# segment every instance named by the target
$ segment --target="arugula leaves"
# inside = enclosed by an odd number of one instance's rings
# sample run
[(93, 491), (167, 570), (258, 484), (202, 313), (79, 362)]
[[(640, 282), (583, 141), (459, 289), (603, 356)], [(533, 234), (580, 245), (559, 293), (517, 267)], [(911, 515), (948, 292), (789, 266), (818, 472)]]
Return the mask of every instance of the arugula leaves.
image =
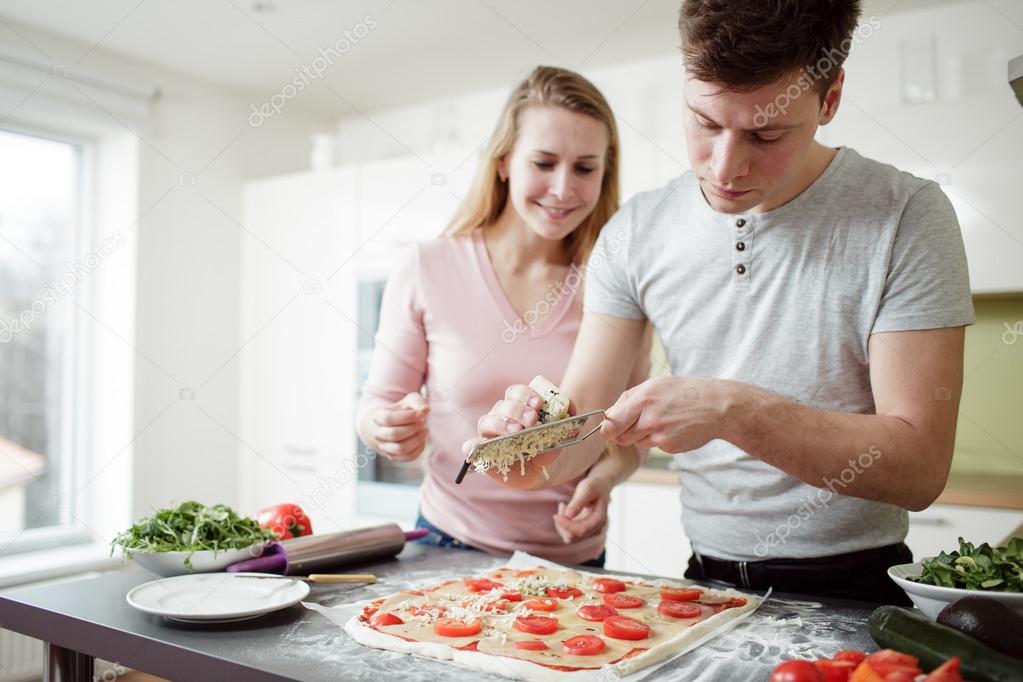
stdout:
[(1017, 537), (1011, 539), (1007, 546), (991, 548), (986, 542), (978, 547), (959, 537), (960, 550), (949, 553), (942, 551), (938, 556), (924, 562), (921, 577), (909, 579), (919, 583), (945, 587), (1006, 592), (1023, 592), (1023, 539)]
[[(140, 520), (127, 530), (117, 535), (111, 542), (111, 554), (115, 546), (120, 546), (128, 557), (137, 552), (212, 551), (216, 552), (232, 549), (242, 549), (258, 543), (275, 540), (277, 536), (269, 529), (260, 528), (254, 519), (239, 516), (233, 509), (221, 504), (207, 507), (196, 501), (186, 501), (176, 508), (157, 510), (153, 515)], [(186, 559), (186, 566), (191, 563)]]

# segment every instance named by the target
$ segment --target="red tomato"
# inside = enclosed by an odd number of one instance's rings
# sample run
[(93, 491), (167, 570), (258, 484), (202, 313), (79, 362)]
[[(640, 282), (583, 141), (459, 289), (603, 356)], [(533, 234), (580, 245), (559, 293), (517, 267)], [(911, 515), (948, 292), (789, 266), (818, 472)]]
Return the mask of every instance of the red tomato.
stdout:
[(608, 578), (600, 578), (593, 581), (594, 590), (603, 593), (615, 593), (624, 591), (628, 588), (625, 583), (619, 580)]
[(953, 657), (934, 670), (925, 678), (925, 682), (962, 682), (962, 678), (960, 670), (960, 659), (957, 657)]
[(601, 639), (593, 635), (577, 635), (563, 642), (563, 649), (566, 654), (573, 655), (581, 655), (581, 656), (598, 654), (606, 648), (606, 643)]
[(410, 613), (415, 617), (420, 617), (425, 615), (438, 618), (443, 617), (446, 613), (446, 609), (444, 606), (424, 604), (420, 604), (418, 605), (414, 605), (409, 608)]
[(595, 622), (600, 622), (609, 617), (618, 615), (615, 608), (605, 605), (583, 605), (577, 611), (577, 615), (584, 620)]
[(702, 591), (694, 588), (666, 588), (661, 588), (660, 595), (662, 600), (669, 601), (695, 601), (702, 595)]
[(557, 619), (553, 617), (532, 615), (533, 616), (520, 616), (515, 619), (514, 624), (514, 628), (524, 633), (539, 635), (545, 635), (553, 633), (558, 629), (559, 623)]
[(547, 596), (562, 599), (568, 599), (582, 596), (584, 592), (574, 587), (547, 587), (546, 592)]
[(836, 662), (841, 661), (846, 661), (851, 662), (856, 665), (860, 663), (866, 658), (866, 654), (857, 650), (841, 650), (833, 656), (831, 660)]
[(520, 650), (537, 651), (548, 650), (549, 648), (547, 644), (539, 640), (524, 640), (515, 642), (515, 648)]
[(523, 605), (527, 610), (550, 612), (557, 609), (559, 603), (557, 599), (547, 598), (536, 598), (524, 602)]
[(885, 649), (872, 653), (864, 658), (872, 667), (876, 664), (882, 666), (893, 666), (918, 667), (919, 662), (917, 658), (891, 649)]
[(825, 682), (850, 682), (850, 677), (858, 664), (851, 661), (843, 660), (818, 660), (815, 664), (823, 674)]
[(464, 581), (468, 590), (475, 593), (483, 592), (487, 592), (503, 586), (501, 583), (495, 582), (488, 579), (472, 579), (466, 578)]
[(673, 618), (693, 618), (701, 615), (702, 611), (700, 605), (691, 602), (666, 600), (659, 603), (657, 608), (658, 612), (665, 616)]
[(465, 637), (472, 636), (479, 633), (482, 628), (482, 623), (480, 619), (476, 619), (470, 622), (466, 622), (455, 619), (446, 618), (437, 621), (433, 626), (433, 630), (437, 635), (445, 637)]
[(645, 605), (645, 600), (635, 596), (618, 593), (613, 594), (606, 594), (602, 597), (602, 601), (607, 605), (617, 609), (628, 609), (639, 608)]
[(790, 660), (782, 663), (775, 667), (769, 678), (770, 682), (825, 682), (825, 678), (823, 674), (813, 662), (802, 660)]
[(647, 638), (651, 632), (651, 628), (645, 623), (636, 619), (622, 616), (611, 616), (603, 620), (603, 627), (605, 635), (612, 638), (626, 640), (638, 640)]
[(392, 613), (378, 613), (372, 618), (371, 623), (374, 626), (378, 627), (392, 625), (403, 624), (404, 622), (401, 618)]
[(517, 602), (522, 601), (522, 595), (520, 591), (516, 590), (503, 591), (500, 598), (512, 602)]
[(922, 672), (919, 667), (917, 658), (891, 649), (886, 649), (868, 655), (864, 661), (873, 671), (888, 682), (902, 682), (898, 679), (892, 679), (892, 676), (898, 673), (909, 675), (911, 679)]
[(313, 533), (311, 522), (299, 505), (287, 503), (266, 508), (260, 511), (257, 516), (257, 522), (260, 527), (270, 528), (280, 540), (309, 535)]

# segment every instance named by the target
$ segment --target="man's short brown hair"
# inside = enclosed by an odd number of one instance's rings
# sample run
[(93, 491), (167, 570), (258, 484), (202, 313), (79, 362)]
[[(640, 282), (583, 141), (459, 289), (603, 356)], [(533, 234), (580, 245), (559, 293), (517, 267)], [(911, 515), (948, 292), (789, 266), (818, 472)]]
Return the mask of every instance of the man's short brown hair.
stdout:
[(852, 35), (857, 25), (861, 11), (861, 0), (684, 0), (679, 14), (679, 27), (687, 73), (701, 81), (721, 84), (726, 89), (740, 92), (752, 90), (775, 81), (789, 72), (805, 72), (812, 79), (814, 89), (822, 97), (835, 79), (852, 45)]

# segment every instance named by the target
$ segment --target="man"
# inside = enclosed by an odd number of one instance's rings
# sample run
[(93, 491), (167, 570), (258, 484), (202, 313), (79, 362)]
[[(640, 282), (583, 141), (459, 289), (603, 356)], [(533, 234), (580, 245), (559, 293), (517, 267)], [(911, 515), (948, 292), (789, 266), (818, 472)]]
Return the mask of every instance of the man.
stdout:
[[(609, 406), (600, 434), (619, 445), (655, 446), (678, 455), (684, 526), (695, 550), (686, 577), (891, 603), (907, 603), (884, 573), (889, 566), (909, 561), (906, 511), (929, 507), (943, 489), (950, 466), (962, 380), (964, 326), (974, 321), (965, 257), (955, 213), (937, 185), (860, 156), (850, 148), (829, 149), (813, 139), (818, 127), (833, 120), (842, 98), (843, 61), (851, 46), (860, 11), (859, 0), (685, 1), (679, 20), (685, 63), (685, 135), (693, 173), (629, 201), (604, 229), (586, 274), (584, 320), (561, 387), (579, 412)], [(538, 488), (578, 478), (613, 483), (624, 480), (639, 463), (617, 456), (598, 457), (605, 443), (593, 438), (581, 445), (535, 458), (524, 477), (513, 471), (507, 485)], [(536, 423), (537, 396), (525, 386), (513, 386), (479, 423), (481, 437), (502, 435)], [(672, 373), (623, 392), (647, 320), (661, 337)], [(612, 239), (626, 246), (609, 250)]]

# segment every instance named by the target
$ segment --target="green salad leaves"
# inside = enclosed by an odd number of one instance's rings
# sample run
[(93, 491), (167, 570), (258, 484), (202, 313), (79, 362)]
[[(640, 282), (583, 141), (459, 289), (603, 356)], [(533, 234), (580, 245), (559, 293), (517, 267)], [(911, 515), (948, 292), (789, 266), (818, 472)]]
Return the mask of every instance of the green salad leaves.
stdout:
[(176, 508), (157, 510), (153, 515), (140, 520), (127, 530), (117, 535), (112, 542), (112, 549), (119, 545), (128, 557), (137, 552), (190, 552), (208, 550), (218, 552), (230, 549), (243, 549), (255, 544), (275, 540), (277, 536), (270, 530), (259, 527), (255, 520), (239, 516), (233, 509), (221, 504), (207, 507), (198, 502), (188, 500)]
[(991, 548), (986, 542), (977, 547), (959, 537), (960, 550), (947, 553), (943, 551), (937, 556), (922, 563), (922, 573), (920, 578), (910, 578), (918, 583), (953, 588), (1008, 592), (1023, 592), (1023, 539), (1017, 537), (1011, 539), (1007, 546)]

